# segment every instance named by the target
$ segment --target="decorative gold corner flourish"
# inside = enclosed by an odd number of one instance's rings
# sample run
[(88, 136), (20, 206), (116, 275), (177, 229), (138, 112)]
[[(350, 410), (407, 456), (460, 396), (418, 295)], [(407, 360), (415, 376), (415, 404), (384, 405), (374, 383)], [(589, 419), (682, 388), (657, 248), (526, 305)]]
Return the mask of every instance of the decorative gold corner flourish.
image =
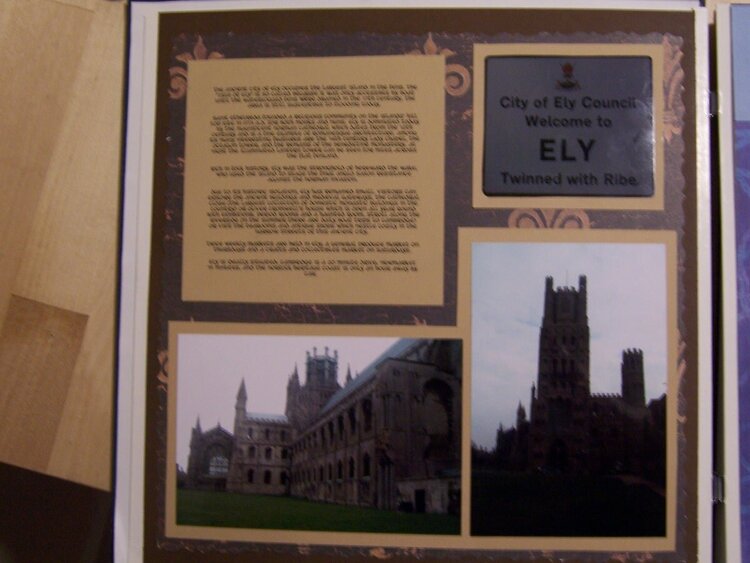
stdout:
[(157, 357), (159, 365), (159, 370), (157, 373), (157, 378), (160, 383), (159, 388), (166, 390), (169, 380), (167, 368), (168, 362), (168, 354), (167, 350), (162, 350), (158, 352)]
[(187, 87), (187, 63), (192, 60), (198, 60), (219, 59), (224, 58), (224, 54), (214, 51), (209, 52), (203, 40), (202, 36), (198, 35), (196, 43), (193, 48), (192, 53), (184, 52), (176, 56), (175, 59), (185, 64), (185, 66), (173, 66), (169, 68), (170, 81), (169, 88), (169, 95), (171, 99), (181, 99), (186, 95)]
[[(471, 85), (471, 76), (469, 70), (462, 65), (453, 63), (446, 65), (445, 89), (448, 94), (455, 97), (459, 97), (467, 93)], [(440, 55), (448, 58), (456, 55), (455, 52), (449, 49), (439, 47), (432, 37), (431, 31), (421, 49), (414, 49), (408, 54), (425, 55)]]
[(664, 52), (664, 100), (663, 133), (664, 138), (668, 143), (672, 141), (673, 137), (682, 135), (685, 109), (682, 99), (684, 74), (681, 65), (683, 54), (679, 46), (672, 43), (666, 34), (662, 41)]
[(516, 209), (511, 212), (508, 221), (509, 228), (540, 228), (587, 229), (591, 228), (592, 224), (588, 215), (584, 210), (576, 209)]

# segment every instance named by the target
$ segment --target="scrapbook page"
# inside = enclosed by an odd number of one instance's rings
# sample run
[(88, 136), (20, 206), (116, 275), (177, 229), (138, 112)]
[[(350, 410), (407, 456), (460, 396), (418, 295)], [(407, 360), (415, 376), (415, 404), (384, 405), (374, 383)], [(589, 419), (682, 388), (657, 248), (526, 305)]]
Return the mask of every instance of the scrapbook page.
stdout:
[(253, 560), (545, 560), (549, 559), (693, 561), (710, 552), (709, 460), (698, 452), (711, 447), (709, 283), (705, 21), (701, 9), (622, 7), (617, 10), (357, 5), (309, 8), (248, 2), (132, 3), (126, 163), (119, 406), (116, 553), (120, 561)]

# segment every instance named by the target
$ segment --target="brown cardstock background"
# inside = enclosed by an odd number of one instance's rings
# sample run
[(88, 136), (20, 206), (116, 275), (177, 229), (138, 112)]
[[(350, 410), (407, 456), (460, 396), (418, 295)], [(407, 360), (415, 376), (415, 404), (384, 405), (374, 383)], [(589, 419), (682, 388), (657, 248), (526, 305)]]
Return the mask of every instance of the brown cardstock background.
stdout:
[[(160, 20), (148, 350), (144, 538), (144, 558), (148, 561), (228, 561), (238, 556), (265, 561), (284, 561), (304, 555), (320, 561), (361, 559), (383, 553), (393, 561), (458, 557), (447, 550), (378, 549), (346, 547), (308, 547), (168, 539), (165, 535), (164, 511), (166, 458), (167, 391), (170, 379), (167, 351), (169, 321), (402, 325), (419, 324), (454, 326), (458, 316), (458, 227), (619, 229), (624, 230), (667, 230), (677, 234), (677, 304), (678, 362), (685, 367), (677, 384), (676, 411), (679, 418), (677, 462), (677, 508), (676, 551), (657, 554), (661, 560), (695, 559), (697, 547), (697, 347), (697, 271), (694, 17), (691, 13), (563, 10), (365, 9), (361, 10), (286, 10), (239, 13), (191, 13), (162, 15)], [(180, 301), (181, 223), (181, 128), (184, 124), (184, 84), (188, 78), (184, 57), (203, 58), (220, 49), (225, 56), (269, 56), (265, 53), (241, 54), (228, 41), (227, 31), (235, 38), (251, 36), (275, 45), (275, 56), (313, 56), (328, 48), (346, 50), (335, 54), (392, 54), (416, 50), (428, 55), (449, 48), (446, 64), (446, 188), (444, 305), (437, 307), (357, 307), (320, 303), (306, 305), (187, 303)], [(471, 206), (471, 88), (461, 81), (472, 73), (472, 43), (662, 43), (666, 52), (664, 148), (665, 205), (662, 211), (586, 210), (572, 198), (566, 209), (538, 209), (531, 198), (527, 208), (478, 210)], [(573, 547), (558, 554), (561, 558), (608, 560), (612, 552), (583, 552)], [(492, 553), (504, 560), (544, 559), (548, 554), (527, 550)], [(486, 560), (488, 552), (461, 551), (464, 560)], [(293, 48), (281, 44), (277, 37), (288, 38)], [(374, 49), (392, 45), (393, 53)]]

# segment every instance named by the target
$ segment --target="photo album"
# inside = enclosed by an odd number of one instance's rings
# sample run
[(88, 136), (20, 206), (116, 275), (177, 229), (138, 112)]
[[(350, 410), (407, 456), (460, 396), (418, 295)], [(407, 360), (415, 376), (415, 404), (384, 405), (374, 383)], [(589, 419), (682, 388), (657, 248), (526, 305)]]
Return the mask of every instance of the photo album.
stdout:
[[(493, 3), (227, 1), (131, 2), (124, 172), (114, 557), (120, 562), (337, 561), (708, 561), (717, 542), (712, 477), (714, 439), (708, 24), (705, 9), (683, 2), (497, 6)], [(746, 205), (750, 111), (734, 98), (735, 206)], [(736, 329), (746, 335), (747, 216), (737, 219), (737, 288)], [(750, 38), (750, 11), (744, 19), (737, 37)]]

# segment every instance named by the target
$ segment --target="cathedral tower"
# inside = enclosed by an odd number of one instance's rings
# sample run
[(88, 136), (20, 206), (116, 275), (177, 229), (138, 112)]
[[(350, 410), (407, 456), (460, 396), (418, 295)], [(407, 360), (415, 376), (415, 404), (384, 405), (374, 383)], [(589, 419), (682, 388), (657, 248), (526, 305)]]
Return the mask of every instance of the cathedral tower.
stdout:
[(589, 401), (590, 396), (589, 351), (589, 330), (587, 312), (587, 281), (585, 276), (579, 276), (578, 288), (566, 287), (554, 288), (552, 276), (545, 279), (544, 310), (540, 332), (537, 383), (536, 392), (532, 394), (531, 414), (532, 460), (535, 466), (545, 466), (560, 470), (575, 469), (586, 464)]
[(567, 287), (553, 288), (553, 277), (547, 277), (545, 283), (544, 315), (540, 332), (537, 395), (541, 397), (568, 395), (572, 397), (589, 396), (589, 330), (587, 312), (587, 299), (586, 276), (580, 276), (578, 289)]
[(322, 354), (318, 354), (317, 348), (313, 348), (313, 353), (307, 352), (305, 366), (305, 383), (300, 385), (299, 376), (296, 365), (287, 385), (287, 400), (285, 413), (292, 426), (299, 430), (305, 428), (335, 392), (341, 388), (338, 382), (338, 350), (331, 355), (327, 346)]
[(642, 350), (636, 349), (623, 350), (621, 366), (622, 388), (622, 396), (626, 403), (635, 407), (645, 407), (645, 401), (643, 354)]

